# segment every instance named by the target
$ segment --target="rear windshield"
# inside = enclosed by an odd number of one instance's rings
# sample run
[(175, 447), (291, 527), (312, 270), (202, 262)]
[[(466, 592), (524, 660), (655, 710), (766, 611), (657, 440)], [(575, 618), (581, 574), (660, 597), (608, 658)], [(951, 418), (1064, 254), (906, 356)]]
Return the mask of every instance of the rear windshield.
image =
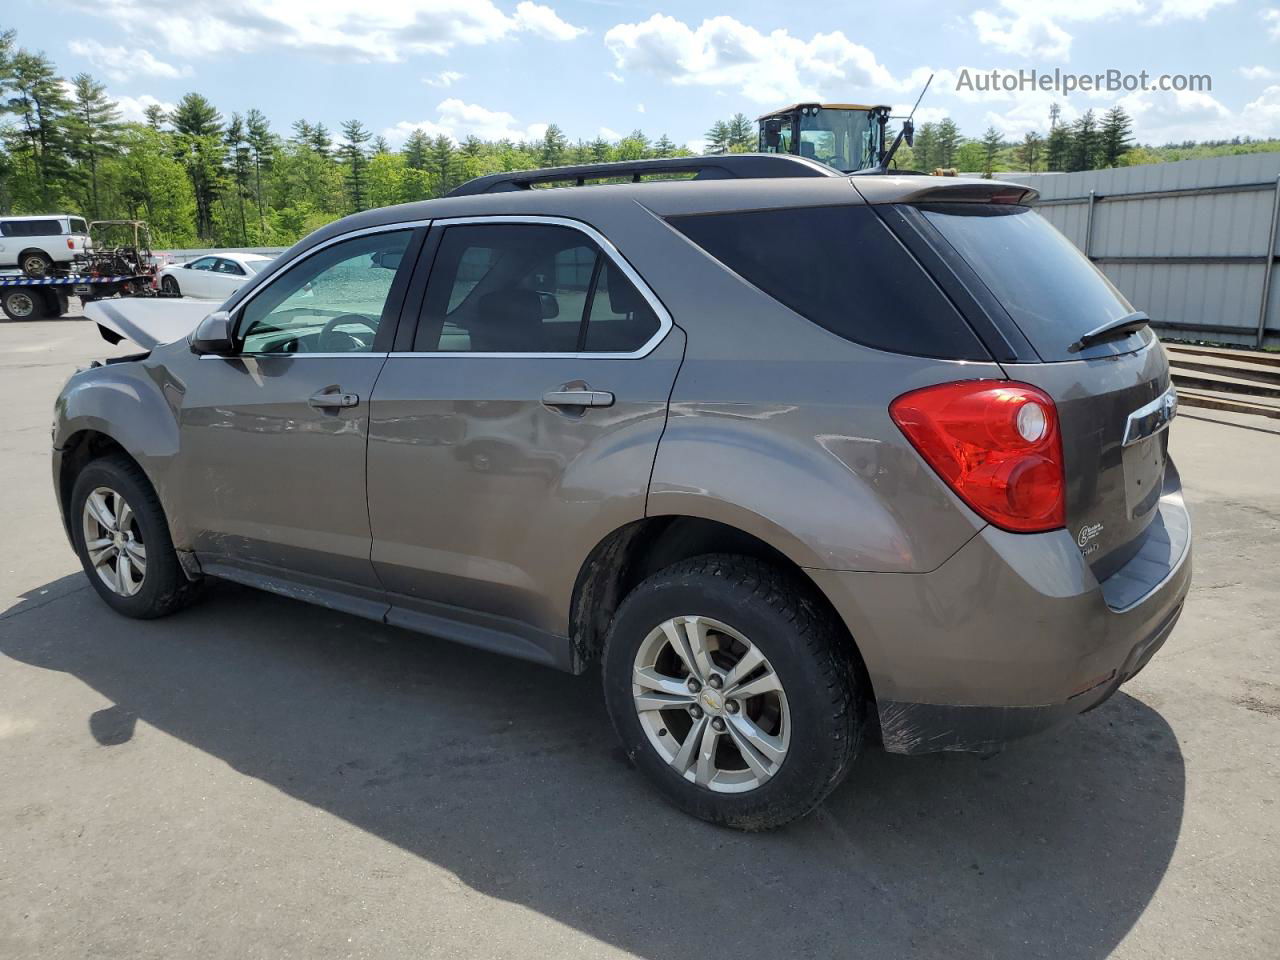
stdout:
[(73, 234), (78, 234), (80, 235), (87, 234), (87, 224), (83, 219), (75, 218), (70, 218), (70, 232)]
[[(1038, 353), (1047, 362), (1081, 357), (1068, 349), (1083, 334), (1107, 322), (1135, 312), (1133, 306), (1069, 240), (1035, 211), (1021, 206), (952, 203), (920, 206), (925, 216), (964, 259), (1004, 307)], [(1108, 351), (1138, 348), (1152, 336), (1145, 332), (1141, 336), (1115, 342)]]
[(926, 272), (868, 206), (844, 205), (672, 217), (670, 224), (739, 276), (812, 322), (848, 340), (886, 351), (950, 359), (990, 359), (981, 342)]

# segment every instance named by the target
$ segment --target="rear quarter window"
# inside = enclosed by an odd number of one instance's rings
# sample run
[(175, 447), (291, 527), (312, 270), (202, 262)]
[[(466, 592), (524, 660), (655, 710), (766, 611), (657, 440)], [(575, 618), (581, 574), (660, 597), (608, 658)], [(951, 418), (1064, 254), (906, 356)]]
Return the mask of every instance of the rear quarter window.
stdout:
[(988, 360), (989, 354), (963, 318), (922, 267), (868, 206), (843, 205), (671, 217), (668, 223), (737, 275), (809, 320), (846, 340), (892, 352), (949, 359)]
[(1155, 336), (1148, 330), (1081, 350), (1073, 348), (1080, 336), (1110, 321), (1132, 314), (1134, 308), (1107, 277), (1049, 222), (1029, 207), (989, 204), (954, 203), (919, 206), (925, 218), (970, 267), (1021, 330), (1044, 361), (1059, 361), (1129, 351), (1145, 345)]

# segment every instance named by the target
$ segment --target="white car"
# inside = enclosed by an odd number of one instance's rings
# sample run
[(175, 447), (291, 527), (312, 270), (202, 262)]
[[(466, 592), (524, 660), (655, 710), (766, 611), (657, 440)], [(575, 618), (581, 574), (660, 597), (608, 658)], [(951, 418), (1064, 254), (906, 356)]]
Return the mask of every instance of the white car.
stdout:
[(76, 255), (83, 254), (89, 247), (88, 228), (84, 218), (66, 214), (53, 214), (45, 216), (0, 216), (0, 268), (17, 267), (30, 277), (43, 277), (56, 266), (66, 269)]
[(159, 281), (162, 292), (171, 295), (223, 301), (272, 261), (272, 257), (246, 253), (221, 253), (201, 257), (184, 264), (166, 267), (160, 273)]

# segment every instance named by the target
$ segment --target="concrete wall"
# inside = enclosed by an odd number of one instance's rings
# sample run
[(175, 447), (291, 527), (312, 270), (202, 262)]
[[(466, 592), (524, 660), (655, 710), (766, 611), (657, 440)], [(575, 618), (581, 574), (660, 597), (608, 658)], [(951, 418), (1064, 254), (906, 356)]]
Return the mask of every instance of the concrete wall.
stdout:
[[(1264, 343), (1280, 345), (1280, 297), (1275, 226), (1280, 153), (1263, 153), (1066, 174), (1002, 174), (1002, 178), (1032, 186), (1041, 192), (1038, 210), (1096, 262), (1137, 308), (1148, 312), (1166, 338), (1198, 339), (1257, 346), (1265, 277), (1270, 276)], [(1091, 230), (1089, 194), (1094, 193)]]

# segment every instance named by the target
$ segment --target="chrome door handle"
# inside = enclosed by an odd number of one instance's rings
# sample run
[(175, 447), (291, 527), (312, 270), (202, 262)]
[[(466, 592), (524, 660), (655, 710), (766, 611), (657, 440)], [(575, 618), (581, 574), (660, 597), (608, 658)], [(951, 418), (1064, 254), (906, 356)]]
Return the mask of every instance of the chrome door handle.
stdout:
[(323, 392), (313, 395), (307, 402), (314, 408), (324, 409), (345, 408), (357, 406), (359, 402), (359, 395), (351, 393), (331, 392)]
[(542, 396), (542, 402), (546, 405), (556, 407), (608, 407), (614, 404), (615, 398), (612, 393), (605, 391), (581, 389), (549, 391)]

